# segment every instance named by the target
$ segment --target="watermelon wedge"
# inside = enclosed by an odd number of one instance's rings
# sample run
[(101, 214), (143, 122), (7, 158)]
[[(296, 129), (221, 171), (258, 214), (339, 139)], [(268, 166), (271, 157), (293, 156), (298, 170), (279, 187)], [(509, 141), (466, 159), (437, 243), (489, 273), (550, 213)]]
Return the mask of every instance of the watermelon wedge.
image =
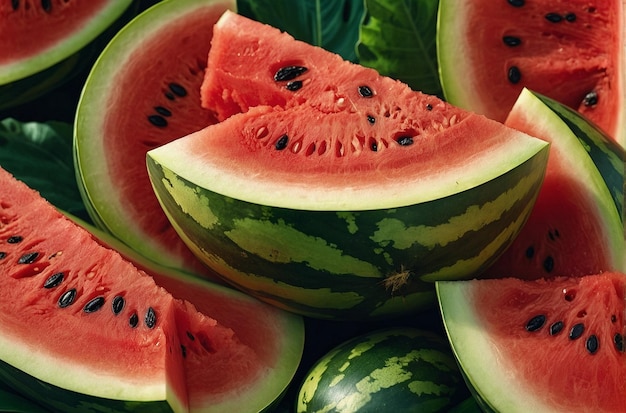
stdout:
[(549, 277), (555, 275), (579, 276), (609, 271), (625, 271), (623, 223), (624, 194), (623, 190), (625, 157), (623, 149), (577, 112), (545, 96), (523, 89), (506, 121), (507, 125), (549, 142), (551, 146), (546, 174), (539, 195), (528, 220), (519, 234), (504, 254), (482, 275), (491, 278), (514, 277), (530, 279)]
[[(173, 411), (177, 412), (263, 410), (279, 398), (295, 373), (303, 349), (303, 324), (299, 317), (283, 312), (240, 293), (151, 264), (149, 270), (155, 279), (133, 265), (114, 250), (104, 247), (94, 236), (65, 217), (36, 193), (0, 169), (3, 191), (0, 197), (0, 265), (3, 288), (0, 292), (0, 379), (28, 397), (56, 411)], [(174, 297), (154, 280), (173, 289)]]
[(215, 281), (219, 278), (194, 256), (175, 233), (161, 209), (151, 189), (145, 166), (145, 155), (148, 150), (216, 122), (211, 113), (200, 106), (200, 90), (213, 31), (213, 25), (226, 9), (236, 9), (235, 0), (164, 0), (144, 11), (118, 32), (101, 55), (89, 74), (81, 94), (75, 118), (74, 145), (77, 180), (91, 218), (95, 223), (147, 257), (165, 265), (202, 275)]
[(439, 7), (437, 45), (441, 83), (447, 100), (454, 104), (503, 122), (524, 87), (550, 97), (576, 110), (592, 121), (622, 146), (626, 145), (626, 111), (624, 107), (626, 96), (626, 68), (625, 4), (623, 0), (599, 1), (580, 0), (498, 1), (484, 0), (460, 2), (453, 0), (441, 0)]
[(598, 275), (558, 278), (547, 280), (526, 281), (512, 278), (495, 280), (480, 280), (461, 282), (441, 282), (436, 285), (446, 329), (455, 354), (470, 386), (482, 402), (485, 411), (510, 412), (570, 412), (617, 413), (626, 412), (626, 357), (624, 342), (626, 331), (626, 278), (625, 274), (608, 272)]
[(235, 286), (263, 300), (301, 314), (325, 318), (388, 317), (425, 308), (434, 302), (434, 279), (469, 277), (487, 267), (507, 246), (528, 216), (543, 178), (548, 148), (546, 143), (491, 120), (450, 106), (436, 97), (413, 91), (406, 85), (344, 60), (339, 56), (297, 40), (275, 28), (227, 11), (216, 24), (202, 90), (203, 105), (213, 111), (221, 122), (151, 150), (147, 153), (148, 171), (154, 190), (173, 227), (200, 259)]

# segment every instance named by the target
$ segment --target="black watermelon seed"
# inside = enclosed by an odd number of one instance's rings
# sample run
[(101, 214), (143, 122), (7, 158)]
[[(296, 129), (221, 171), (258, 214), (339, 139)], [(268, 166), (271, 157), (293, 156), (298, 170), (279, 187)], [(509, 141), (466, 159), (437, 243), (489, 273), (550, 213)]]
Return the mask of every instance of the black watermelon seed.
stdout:
[(543, 267), (545, 271), (549, 273), (553, 271), (554, 267), (554, 261), (553, 257), (549, 256), (545, 258), (545, 259), (543, 262)]
[(612, 314), (610, 318), (611, 322), (611, 323), (615, 323), (617, 320), (617, 318), (615, 314), (613, 314), (613, 316)]
[(20, 264), (30, 264), (34, 262), (38, 257), (40, 253), (34, 252), (30, 252), (23, 255), (19, 258), (17, 263)]
[(173, 100), (175, 99), (175, 95), (169, 91), (165, 91), (167, 92), (164, 92), (165, 97), (169, 100)]
[(583, 100), (583, 104), (588, 107), (596, 105), (598, 102), (598, 97), (597, 92), (593, 91), (591, 91), (584, 96)]
[(532, 332), (539, 330), (545, 323), (546, 319), (546, 315), (540, 314), (531, 318), (527, 323), (525, 327), (527, 331)]
[(52, 5), (51, 0), (41, 0), (41, 5), (43, 10), (48, 13), (51, 12), (52, 8)]
[(275, 149), (278, 150), (282, 150), (286, 148), (288, 143), (289, 138), (287, 134), (283, 134), (276, 142), (275, 145)]
[(86, 313), (92, 313), (97, 311), (101, 309), (105, 302), (105, 298), (101, 296), (98, 296), (91, 300), (83, 307), (83, 311)]
[(598, 339), (596, 335), (590, 335), (587, 339), (585, 345), (586, 348), (590, 354), (595, 354), (597, 351), (599, 347), (599, 343)]
[(187, 353), (186, 352), (186, 348), (185, 346), (181, 344), (180, 346), (181, 348), (181, 353), (183, 358), (186, 358)]
[(167, 121), (163, 116), (159, 115), (149, 115), (148, 118), (149, 122), (153, 125), (160, 128), (165, 127), (169, 124), (168, 123)]
[(153, 308), (149, 307), (144, 318), (144, 322), (149, 329), (154, 328), (156, 324), (156, 314)]
[(7, 239), (7, 243), (12, 244), (16, 244), (21, 242), (22, 240), (23, 242), (23, 237), (18, 235), (14, 235), (16, 236), (12, 236)]
[(61, 295), (58, 301), (58, 305), (61, 309), (67, 307), (73, 303), (76, 297), (77, 291), (76, 289), (70, 289)]
[(375, 117), (371, 115), (367, 115), (367, 119), (370, 124), (375, 124), (376, 120), (376, 118)]
[(62, 272), (58, 272), (53, 274), (47, 278), (43, 285), (44, 288), (49, 289), (53, 288), (59, 285), (63, 281), (64, 277), (64, 273)]
[(12, 8), (13, 10), (17, 10), (19, 7), (19, 0), (12, 0)]
[(139, 320), (137, 313), (133, 313), (129, 318), (129, 324), (131, 328), (135, 328), (138, 326)]
[(162, 106), (157, 106), (153, 108), (155, 109), (155, 111), (159, 114), (168, 117), (172, 115), (172, 112), (168, 109)]
[(532, 246), (530, 246), (526, 249), (525, 254), (526, 258), (531, 259), (533, 258), (534, 254), (534, 247)]
[(292, 65), (290, 66), (286, 66), (279, 69), (274, 75), (274, 80), (278, 82), (281, 81), (289, 81), (294, 79), (306, 72), (308, 69), (303, 66)]
[(616, 333), (613, 340), (615, 347), (619, 352), (623, 352), (624, 350), (624, 344), (623, 337), (620, 333)]
[(302, 88), (303, 84), (304, 83), (300, 80), (292, 80), (294, 81), (290, 81), (286, 84), (285, 88), (290, 91), (296, 91)]
[(573, 22), (576, 21), (576, 17), (577, 18), (575, 13), (570, 12), (565, 15), (565, 20), (569, 22)]
[(426, 106), (426, 110), (430, 111), (434, 108), (433, 107), (429, 102)]
[(574, 325), (571, 329), (569, 333), (569, 337), (572, 341), (581, 337), (585, 329), (584, 324), (580, 323)]
[(193, 341), (195, 340), (195, 336), (189, 331), (186, 332), (186, 333), (189, 339)]
[(564, 323), (561, 321), (557, 321), (550, 326), (549, 330), (549, 334), (551, 335), (555, 335), (561, 332), (564, 326)]
[(123, 309), (125, 305), (125, 301), (124, 297), (123, 297), (119, 295), (115, 296), (112, 302), (112, 310), (115, 315), (118, 315)]
[(513, 36), (503, 36), (503, 40), (504, 44), (511, 47), (515, 47), (520, 45), (521, 43), (521, 39), (517, 37)]
[(525, 2), (524, 0), (508, 0), (508, 2), (511, 6), (516, 7), (520, 7), (524, 6)]
[(358, 87), (358, 89), (359, 95), (366, 98), (370, 98), (374, 96), (374, 94), (370, 87), (369, 87), (365, 85), (362, 85)]
[(7, 255), (6, 252), (0, 252), (0, 259), (4, 259), (6, 256)]
[(185, 88), (181, 85), (173, 82), (168, 85), (170, 90), (176, 95), (180, 97), (183, 97), (187, 95), (187, 92)]
[(516, 84), (520, 82), (521, 78), (521, 74), (520, 69), (516, 66), (511, 66), (508, 70), (507, 76), (509, 81), (514, 84)]
[(562, 21), (563, 19), (563, 17), (557, 13), (548, 13), (544, 16), (545, 18), (545, 19), (553, 23), (558, 23)]
[(408, 146), (413, 144), (414, 142), (413, 138), (410, 136), (401, 136), (396, 139), (396, 140), (399, 145), (404, 146)]

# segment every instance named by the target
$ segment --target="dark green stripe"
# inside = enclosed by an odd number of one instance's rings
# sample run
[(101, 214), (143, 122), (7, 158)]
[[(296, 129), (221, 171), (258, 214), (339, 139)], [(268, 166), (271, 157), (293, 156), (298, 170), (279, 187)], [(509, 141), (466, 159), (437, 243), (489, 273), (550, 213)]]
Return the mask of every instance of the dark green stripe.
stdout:
[(597, 127), (587, 120), (577, 112), (567, 106), (563, 105), (548, 97), (533, 92), (536, 96), (560, 118), (573, 132), (587, 151), (591, 159), (598, 169), (610, 192), (619, 214), (623, 221), (624, 199), (624, 171), (626, 159), (624, 150), (615, 142)]

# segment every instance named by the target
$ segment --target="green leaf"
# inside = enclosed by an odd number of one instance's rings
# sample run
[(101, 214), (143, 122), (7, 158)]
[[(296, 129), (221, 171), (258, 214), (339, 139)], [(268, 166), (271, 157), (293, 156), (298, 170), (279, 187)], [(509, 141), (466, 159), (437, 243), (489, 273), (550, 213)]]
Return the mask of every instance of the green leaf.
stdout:
[(88, 216), (81, 198), (74, 172), (72, 141), (73, 127), (69, 123), (53, 121), (44, 123), (34, 122), (23, 123), (11, 118), (0, 121), (0, 166), (11, 173), (32, 188), (40, 192), (42, 196), (58, 208), (78, 216), (84, 219)]
[(364, 0), (367, 12), (364, 22), (360, 29), (360, 36), (357, 46), (357, 52), (359, 61), (362, 65), (374, 68), (382, 74), (403, 81), (415, 90), (439, 96), (443, 96), (438, 73), (436, 42), (438, 0)]
[(290, 34), (297, 39), (312, 44), (341, 55), (345, 60), (356, 61), (356, 45), (359, 34), (359, 28), (365, 12), (363, 0), (239, 0), (237, 5), (239, 13), (253, 19), (276, 27)]

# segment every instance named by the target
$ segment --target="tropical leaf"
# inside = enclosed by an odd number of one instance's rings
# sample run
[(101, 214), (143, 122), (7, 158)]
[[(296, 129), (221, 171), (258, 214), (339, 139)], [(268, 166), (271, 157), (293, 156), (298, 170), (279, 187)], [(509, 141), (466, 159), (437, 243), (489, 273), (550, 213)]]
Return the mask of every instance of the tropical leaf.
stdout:
[(364, 4), (362, 0), (238, 0), (238, 12), (243, 15), (273, 26), (287, 32), (298, 39), (341, 55), (345, 60), (356, 61), (356, 45), (359, 34), (359, 27), (364, 15)]
[(406, 82), (411, 88), (442, 97), (442, 92), (439, 80), (437, 60), (436, 41), (438, 0), (365, 0), (365, 5), (367, 12), (363, 23), (360, 27), (360, 35), (357, 45), (357, 54), (359, 62), (363, 65), (374, 68), (382, 74)]
[(49, 122), (32, 122), (22, 123), (10, 117), (0, 121), (0, 167), (8, 171), (34, 189), (40, 192), (42, 196), (58, 208), (71, 213), (85, 219), (87, 215), (77, 184), (75, 176), (72, 151), (72, 140), (73, 128), (70, 123), (53, 121)]

